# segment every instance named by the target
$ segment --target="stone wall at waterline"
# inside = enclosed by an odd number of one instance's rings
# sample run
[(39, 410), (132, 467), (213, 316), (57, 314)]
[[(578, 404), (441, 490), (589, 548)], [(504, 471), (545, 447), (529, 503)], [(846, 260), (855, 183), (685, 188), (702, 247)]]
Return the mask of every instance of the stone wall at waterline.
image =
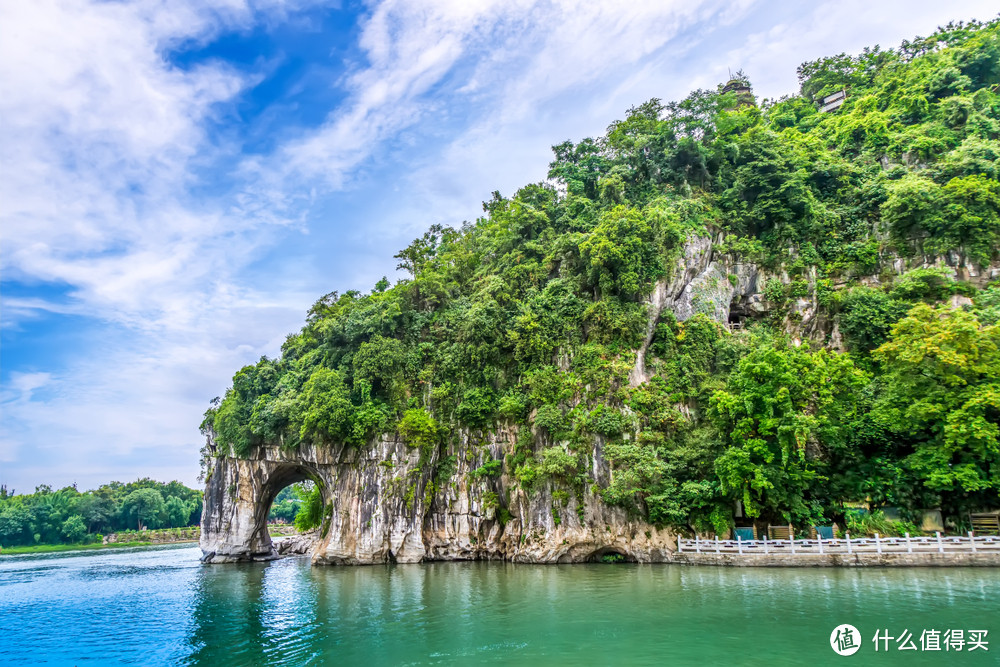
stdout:
[(731, 567), (1000, 567), (1000, 552), (960, 553), (893, 553), (817, 554), (734, 554), (692, 553), (673, 553), (667, 562), (686, 565), (707, 565)]

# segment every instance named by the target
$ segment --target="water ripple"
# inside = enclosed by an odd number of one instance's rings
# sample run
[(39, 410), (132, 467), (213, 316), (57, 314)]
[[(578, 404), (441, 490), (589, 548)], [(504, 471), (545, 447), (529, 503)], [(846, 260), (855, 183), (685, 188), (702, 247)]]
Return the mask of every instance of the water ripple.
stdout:
[[(827, 648), (830, 628), (847, 621), (863, 630), (900, 625), (912, 631), (952, 627), (990, 630), (990, 637), (1000, 636), (997, 614), (1000, 584), (992, 569), (749, 570), (638, 565), (528, 566), (499, 563), (454, 563), (346, 568), (312, 568), (305, 559), (287, 559), (271, 563), (203, 566), (196, 546), (181, 546), (0, 559), (0, 664), (217, 665), (546, 664), (709, 664), (758, 655), (763, 665), (801, 664), (803, 655), (820, 664), (835, 657)], [(888, 654), (878, 664), (933, 664), (924, 654)], [(992, 651), (984, 658), (962, 655), (964, 664), (988, 663), (996, 654)]]

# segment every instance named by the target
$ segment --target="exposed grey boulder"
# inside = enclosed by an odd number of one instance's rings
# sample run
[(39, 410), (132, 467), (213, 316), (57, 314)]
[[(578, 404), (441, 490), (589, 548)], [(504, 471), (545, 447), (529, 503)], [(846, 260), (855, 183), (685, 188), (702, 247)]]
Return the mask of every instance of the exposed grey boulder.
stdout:
[(318, 544), (320, 537), (319, 530), (303, 533), (279, 537), (272, 540), (277, 553), (282, 556), (301, 555), (311, 554), (316, 545)]

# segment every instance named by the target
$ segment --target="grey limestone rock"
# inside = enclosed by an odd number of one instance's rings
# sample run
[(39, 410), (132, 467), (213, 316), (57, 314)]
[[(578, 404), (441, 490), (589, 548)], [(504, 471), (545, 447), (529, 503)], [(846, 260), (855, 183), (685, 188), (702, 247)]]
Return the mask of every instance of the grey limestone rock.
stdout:
[[(435, 458), (419, 467), (419, 453), (395, 437), (384, 437), (368, 448), (337, 447), (326, 449), (307, 447), (294, 451), (262, 446), (250, 458), (217, 457), (206, 490), (201, 542), (205, 562), (216, 563), (273, 559), (279, 555), (266, 530), (266, 515), (276, 494), (290, 483), (312, 478), (321, 484), (328, 515), (310, 552), (314, 564), (348, 564), (407, 563), (436, 560), (500, 559), (528, 563), (583, 562), (611, 552), (639, 562), (665, 561), (676, 541), (672, 533), (628, 516), (622, 509), (610, 507), (589, 489), (564, 503), (554, 500), (550, 486), (527, 493), (505, 475), (483, 478), (469, 474), (488, 460), (496, 460), (513, 451), (517, 435), (510, 429), (501, 428), (488, 432), (466, 432), (445, 456), (455, 456), (454, 472), (446, 479), (432, 480)], [(598, 475), (608, 475), (599, 444), (594, 449), (592, 465)]]

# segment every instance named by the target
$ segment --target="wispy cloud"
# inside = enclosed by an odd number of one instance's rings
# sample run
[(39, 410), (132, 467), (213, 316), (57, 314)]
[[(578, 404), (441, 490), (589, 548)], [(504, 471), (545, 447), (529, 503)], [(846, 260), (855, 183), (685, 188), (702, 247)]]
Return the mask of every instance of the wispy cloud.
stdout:
[(807, 12), (795, 10), (782, 12), (767, 28), (750, 32), (742, 43), (726, 45), (725, 60), (738, 63), (748, 72), (757, 74), (753, 82), (759, 94), (772, 98), (797, 92), (796, 67), (802, 62), (840, 53), (858, 53), (864, 48), (878, 44), (884, 49), (897, 48), (902, 40), (929, 34), (937, 27), (951, 21), (975, 19), (988, 20), (996, 16), (1000, 8), (992, 0), (971, 0), (950, 4), (919, 2), (843, 0), (816, 5)]
[[(172, 64), (172, 52), (213, 43), (220, 36), (296, 21), (311, 0), (133, 0), (35, 0), (0, 3), (0, 209), (3, 224), (2, 275), (6, 283), (57, 285), (58, 299), (24, 290), (3, 299), (3, 328), (67, 315), (100, 323), (100, 335), (61, 367), (12, 367), (6, 355), (0, 440), (0, 480), (68, 481), (81, 474), (94, 483), (121, 472), (195, 478), (198, 422), (207, 399), (224, 389), (234, 369), (278, 348), (285, 333), (299, 326), (305, 306), (323, 290), (307, 267), (337, 265), (336, 275), (359, 284), (392, 268), (391, 252), (430, 222), (454, 223), (477, 214), (480, 200), (545, 176), (550, 144), (599, 133), (629, 106), (655, 96), (670, 99), (721, 81), (729, 67), (746, 69), (763, 96), (795, 91), (794, 67), (803, 60), (879, 42), (886, 46), (952, 18), (990, 18), (994, 4), (977, 0), (956, 8), (929, 2), (865, 3), (859, 0), (813, 4), (710, 0), (611, 2), (588, 0), (483, 0), (371, 1), (358, 16), (351, 59), (325, 84), (337, 92), (333, 106), (308, 115), (323, 119), (308, 127), (281, 126), (274, 151), (248, 158), (237, 143), (219, 145), (210, 128), (240, 121), (234, 110), (249, 90), (273, 74), (270, 64), (240, 68), (221, 59), (200, 59), (191, 67)], [(204, 188), (205, 176), (225, 181), (230, 190)]]
[(221, 64), (186, 72), (167, 66), (161, 54), (165, 42), (203, 36), (212, 24), (191, 7), (178, 5), (178, 14), (154, 5), (41, 1), (29, 3), (5, 3), (0, 11), (0, 71), (4, 150), (2, 188), (5, 233), (4, 270), (6, 279), (23, 277), (74, 285), (76, 297), (110, 319), (156, 313), (164, 284), (184, 273), (182, 266), (202, 240), (220, 232), (218, 218), (186, 210), (181, 202), (189, 174), (187, 165), (205, 141), (201, 125), (216, 103), (231, 98), (242, 86), (241, 78)]
[[(385, 139), (432, 116), (447, 116), (449, 105), (476, 102), (501, 108), (500, 122), (514, 122), (532, 115), (540, 101), (620, 71), (667, 44), (683, 27), (714, 18), (724, 7), (733, 15), (744, 11), (749, 0), (734, 5), (716, 0), (662, 2), (600, 3), (572, 0), (556, 2), (442, 0), (417, 3), (392, 0), (374, 4), (364, 22), (359, 41), (364, 57), (342, 83), (349, 94), (348, 103), (332, 111), (323, 125), (284, 145), (271, 159), (248, 161), (247, 171), (273, 184), (306, 178), (328, 188), (344, 188), (356, 168), (378, 151)], [(289, 189), (278, 186), (275, 191), (286, 197)]]
[[(295, 7), (284, 3), (204, 2), (89, 2), (82, 0), (42, 0), (0, 5), (0, 126), (4, 280), (69, 286), (58, 302), (41, 296), (4, 298), (3, 327), (17, 327), (24, 318), (73, 314), (104, 322), (104, 340), (79, 350), (59, 372), (12, 374), (4, 391), (0, 478), (8, 477), (12, 462), (35, 460), (49, 450), (56, 479), (84, 466), (110, 474), (116, 456), (133, 450), (181, 447), (190, 455), (197, 450), (197, 422), (209, 393), (223, 388), (233, 368), (265, 350), (273, 352), (288, 326), (300, 316), (305, 301), (300, 293), (259, 295), (237, 275), (268, 240), (267, 228), (276, 217), (237, 215), (229, 202), (195, 198), (190, 192), (202, 165), (224, 157), (209, 141), (205, 125), (248, 84), (248, 77), (220, 61), (183, 69), (170, 64), (166, 52), (178, 45), (210, 40), (222, 31), (240, 29), (262, 19), (277, 20)], [(46, 384), (25, 385), (32, 377)]]
[[(990, 18), (997, 12), (993, 2), (978, 0), (954, 9), (932, 2), (869, 2), (850, 0), (804, 5), (795, 2), (763, 3), (753, 0), (725, 3), (705, 0), (687, 3), (633, 3), (557, 2), (537, 3), (521, 15), (517, 6), (493, 16), (496, 37), (487, 53), (467, 52), (475, 68), (462, 87), (448, 88), (453, 105), (469, 104), (469, 121), (428, 154), (416, 158), (399, 190), (409, 194), (380, 226), (387, 231), (404, 226), (413, 234), (430, 221), (456, 221), (478, 214), (478, 204), (495, 188), (509, 195), (514, 188), (545, 176), (551, 144), (601, 134), (612, 119), (623, 117), (625, 109), (653, 97), (679, 99), (695, 88), (713, 88), (740, 67), (750, 74), (759, 97), (773, 97), (797, 92), (796, 68), (802, 61), (880, 43), (887, 48), (950, 19)], [(433, 41), (434, 35), (417, 27), (400, 29), (418, 34), (407, 39)], [(415, 98), (409, 105), (420, 110), (422, 100)]]

